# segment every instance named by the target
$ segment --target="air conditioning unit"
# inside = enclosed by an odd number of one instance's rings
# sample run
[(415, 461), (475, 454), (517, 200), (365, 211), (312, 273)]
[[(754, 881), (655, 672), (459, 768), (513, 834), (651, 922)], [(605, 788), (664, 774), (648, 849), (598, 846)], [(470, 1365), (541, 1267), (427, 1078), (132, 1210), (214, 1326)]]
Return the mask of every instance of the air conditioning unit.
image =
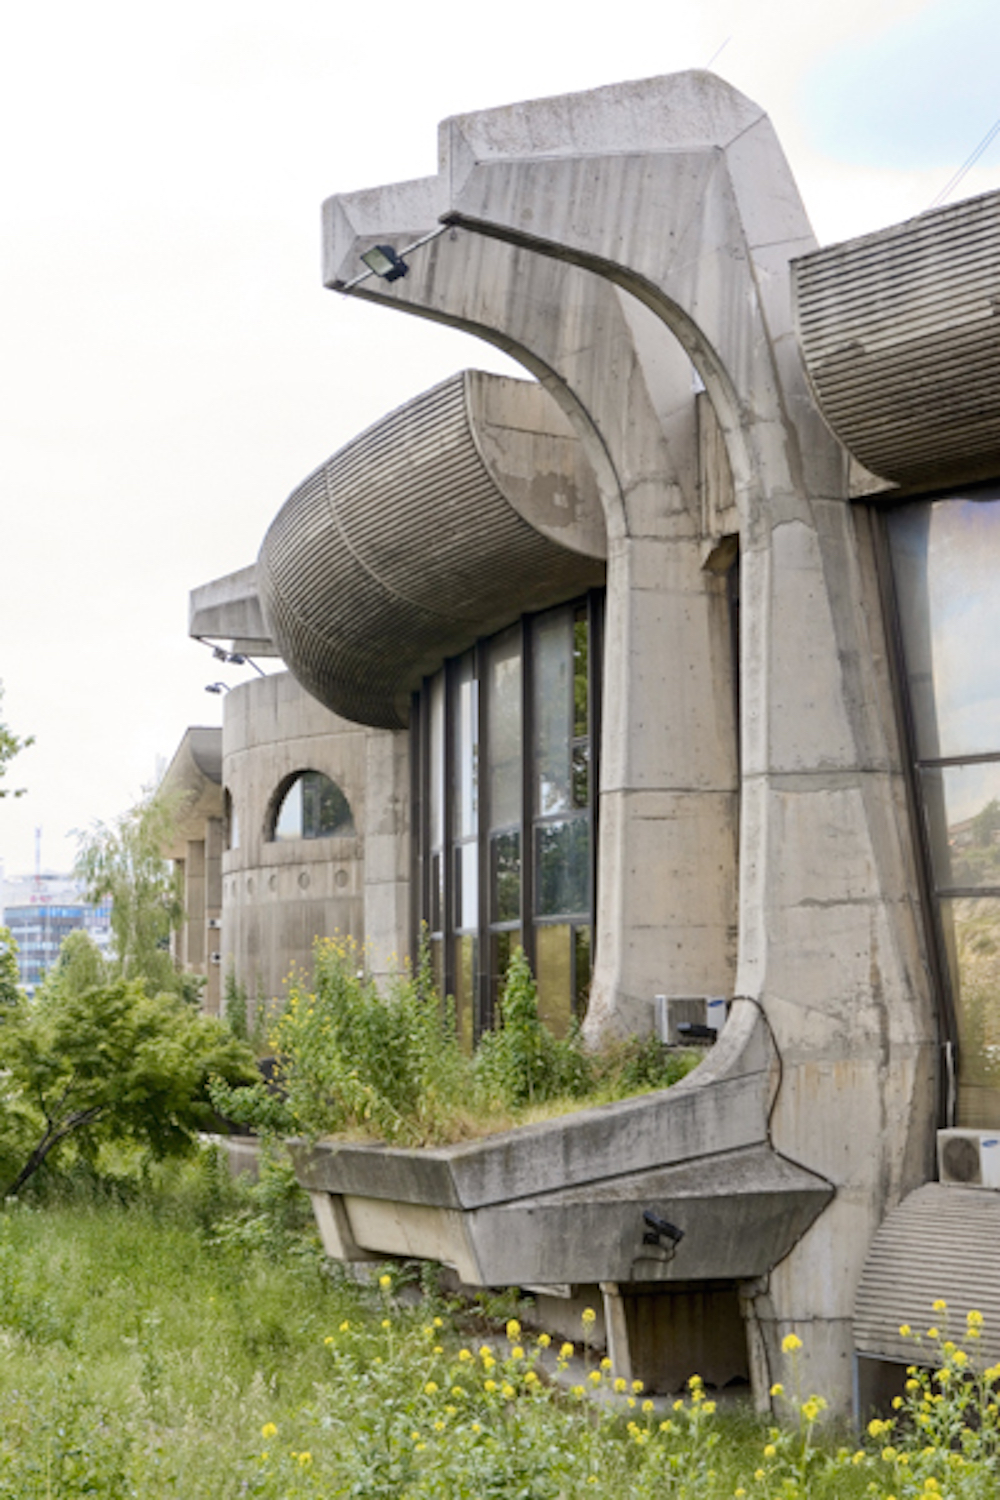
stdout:
[(207, 926), (209, 930), (220, 930), (222, 926), (222, 919), (218, 917), (212, 917), (207, 920)]
[(725, 996), (688, 997), (657, 995), (654, 999), (656, 1035), (667, 1045), (683, 1045), (687, 1043), (710, 1043), (715, 1041), (725, 1022), (727, 1014), (727, 1001)]
[(210, 955), (210, 962), (215, 965), (221, 965), (222, 959), (221, 952), (212, 952)]
[(942, 1184), (979, 1187), (1000, 1190), (1000, 1131), (952, 1128), (937, 1131), (939, 1179)]

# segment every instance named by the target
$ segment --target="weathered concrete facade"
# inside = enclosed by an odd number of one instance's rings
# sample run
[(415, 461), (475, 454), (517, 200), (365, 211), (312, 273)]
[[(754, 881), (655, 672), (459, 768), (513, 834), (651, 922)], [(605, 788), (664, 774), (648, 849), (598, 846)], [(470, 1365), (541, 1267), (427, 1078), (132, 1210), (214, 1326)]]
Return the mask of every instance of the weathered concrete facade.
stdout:
[[(291, 949), (306, 962), (310, 934), (338, 926), (367, 941), (374, 971), (386, 973), (426, 918), (451, 981), (473, 986), (482, 1025), (504, 946), (522, 940), (541, 966), (559, 946), (565, 986), (589, 985), (589, 1035), (649, 1030), (656, 997), (726, 996), (729, 1019), (707, 1060), (669, 1095), (446, 1153), (328, 1150), (302, 1162), (330, 1251), (349, 1259), (388, 1253), (446, 1258), (471, 1281), (599, 1282), (623, 1360), (622, 1289), (646, 1310), (628, 1337), (649, 1344), (654, 1291), (675, 1329), (692, 1287), (702, 1286), (727, 1350), (738, 1308), (757, 1400), (783, 1375), (782, 1336), (803, 1337), (803, 1383), (847, 1407), (852, 1385), (854, 1299), (879, 1227), (882, 1258), (898, 1205), (932, 1177), (935, 1127), (954, 1121), (954, 1047), (976, 1036), (985, 1061), (959, 1084), (958, 1122), (1000, 1122), (991, 1048), (1000, 1054), (1000, 1009), (992, 972), (968, 979), (970, 1023), (954, 1022), (963, 936), (1000, 912), (1000, 771), (1000, 665), (994, 715), (979, 739), (943, 739), (945, 651), (920, 623), (934, 599), (927, 512), (897, 536), (880, 507), (950, 503), (946, 486), (1000, 477), (1000, 416), (985, 410), (997, 361), (985, 253), (1000, 240), (1000, 195), (938, 212), (856, 244), (818, 251), (779, 144), (763, 111), (710, 74), (690, 73), (458, 117), (442, 124), (435, 177), (335, 197), (325, 205), (324, 279), (332, 289), (469, 331), (513, 354), (536, 384), (464, 372), (382, 420), (301, 484), (272, 524), (256, 566), (197, 593), (191, 633), (281, 654), (291, 673), (245, 684), (226, 699), (222, 775), (242, 832), (223, 858), (224, 947), (274, 994)], [(353, 836), (283, 843), (268, 836), (275, 795), (305, 767), (335, 780), (352, 806)], [(658, 1258), (643, 1247), (644, 1206), (684, 1227), (684, 1246)], [(384, 244), (403, 254), (407, 273), (389, 281), (364, 271), (360, 255)], [(971, 350), (975, 399), (953, 390)], [(981, 797), (970, 816), (954, 787), (962, 775)], [(945, 265), (955, 309), (942, 315), (937, 273)], [(910, 683), (901, 683), (900, 640), (910, 632)]]

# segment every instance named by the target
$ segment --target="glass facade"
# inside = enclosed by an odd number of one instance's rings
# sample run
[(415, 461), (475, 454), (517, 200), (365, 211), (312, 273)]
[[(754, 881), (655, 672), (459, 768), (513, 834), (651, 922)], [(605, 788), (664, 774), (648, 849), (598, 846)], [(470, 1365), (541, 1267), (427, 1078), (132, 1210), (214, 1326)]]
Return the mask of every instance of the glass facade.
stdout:
[(590, 983), (594, 880), (595, 771), (600, 688), (597, 672), (603, 596), (596, 593), (584, 600), (527, 618), (451, 661), (424, 685), (415, 705), (417, 915), (429, 930), (435, 974), (441, 987), (455, 998), (460, 1035), (468, 1042), (490, 1025), (511, 952), (523, 944), (538, 980), (541, 1012), (558, 1034), (584, 1011)]
[(887, 526), (899, 625), (906, 706), (936, 942), (942, 958), (957, 1045), (957, 1124), (1000, 1129), (1000, 588), (1000, 490), (905, 504), (888, 512)]

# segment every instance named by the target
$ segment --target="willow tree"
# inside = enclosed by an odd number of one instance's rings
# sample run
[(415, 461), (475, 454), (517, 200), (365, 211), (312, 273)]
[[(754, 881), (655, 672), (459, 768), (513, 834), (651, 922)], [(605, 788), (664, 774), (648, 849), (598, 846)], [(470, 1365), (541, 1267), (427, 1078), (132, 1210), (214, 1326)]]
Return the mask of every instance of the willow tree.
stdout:
[(152, 793), (110, 823), (98, 823), (80, 836), (75, 871), (85, 888), (86, 898), (93, 903), (110, 902), (114, 970), (125, 980), (143, 978), (150, 990), (179, 990), (182, 985), (169, 951), (170, 935), (184, 917), (180, 876), (161, 852), (167, 846), (177, 809), (173, 802)]
[[(9, 762), (22, 750), (30, 746), (34, 741), (34, 736), (20, 737), (16, 735), (0, 719), (0, 781), (2, 781), (7, 771)], [(24, 788), (14, 789), (0, 786), (0, 798), (9, 796), (18, 797), (24, 795)], [(0, 702), (2, 702), (3, 688), (0, 683)]]

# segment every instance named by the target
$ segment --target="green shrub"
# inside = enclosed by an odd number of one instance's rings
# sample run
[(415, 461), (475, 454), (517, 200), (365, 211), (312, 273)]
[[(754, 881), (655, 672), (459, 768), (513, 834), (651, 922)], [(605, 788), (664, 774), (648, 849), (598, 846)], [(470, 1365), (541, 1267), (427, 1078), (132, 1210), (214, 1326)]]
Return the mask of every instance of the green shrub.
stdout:
[(276, 1081), (242, 1088), (213, 1085), (212, 1099), (221, 1115), (270, 1135), (356, 1134), (406, 1146), (434, 1144), (515, 1125), (527, 1110), (570, 1108), (581, 1101), (602, 1102), (673, 1083), (695, 1064), (698, 1054), (667, 1050), (653, 1039), (614, 1044), (606, 1053), (589, 1054), (576, 1027), (566, 1039), (557, 1039), (539, 1017), (536, 987), (523, 949), (515, 949), (499, 1004), (499, 1028), (483, 1035), (471, 1059), (461, 1050), (452, 1001), (442, 1001), (434, 988), (426, 942), (415, 972), (407, 968), (382, 993), (364, 969), (362, 956), (351, 940), (338, 938), (317, 943), (313, 987), (296, 978), (282, 1008), (273, 1019), (269, 1041), (276, 1059)]

